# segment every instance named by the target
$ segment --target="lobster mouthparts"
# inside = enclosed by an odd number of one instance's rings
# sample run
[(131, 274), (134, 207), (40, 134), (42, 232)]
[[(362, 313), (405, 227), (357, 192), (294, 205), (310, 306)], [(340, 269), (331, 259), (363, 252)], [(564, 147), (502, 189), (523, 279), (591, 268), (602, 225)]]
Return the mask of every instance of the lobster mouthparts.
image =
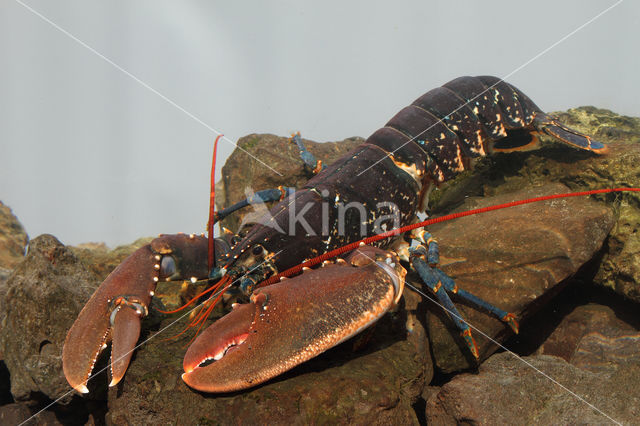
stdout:
[(208, 328), (195, 340), (185, 355), (183, 380), (191, 387), (204, 392), (229, 392), (248, 388), (266, 381), (312, 358), (358, 333), (378, 319), (397, 302), (403, 286), (405, 270), (397, 263), (372, 262), (365, 266), (356, 267), (344, 262), (309, 271), (297, 277), (260, 289), (252, 295), (250, 303), (236, 306), (231, 312)]

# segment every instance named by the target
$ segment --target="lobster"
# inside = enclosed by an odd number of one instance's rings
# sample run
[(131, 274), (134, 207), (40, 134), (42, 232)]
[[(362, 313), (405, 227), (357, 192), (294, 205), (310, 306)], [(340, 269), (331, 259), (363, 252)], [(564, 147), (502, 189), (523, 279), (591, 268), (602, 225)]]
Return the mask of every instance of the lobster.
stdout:
[[(413, 268), (446, 308), (458, 313), (448, 294), (454, 293), (502, 320), (517, 334), (518, 324), (514, 314), (508, 313), (457, 287), (438, 267), (438, 245), (426, 231), (414, 232), (398, 240), (381, 239), (369, 245), (362, 243), (343, 259), (322, 262), (323, 266), (275, 283), (283, 271), (370, 235), (415, 223), (417, 213), (426, 210), (430, 190), (471, 167), (473, 160), (493, 153), (533, 149), (542, 133), (576, 148), (603, 155), (607, 146), (567, 127), (537, 107), (523, 92), (496, 77), (459, 77), (419, 97), (360, 145), (331, 165), (323, 167), (294, 136), (306, 165), (316, 174), (300, 189), (267, 190), (217, 214), (217, 220), (247, 205), (258, 202), (279, 201), (264, 218), (242, 235), (226, 234), (210, 242), (204, 235), (161, 235), (129, 256), (108, 276), (85, 305), (67, 335), (63, 350), (63, 370), (69, 384), (79, 392), (88, 393), (87, 383), (100, 352), (111, 342), (111, 387), (123, 378), (140, 334), (141, 320), (147, 314), (158, 280), (217, 283), (198, 296), (212, 293), (195, 324), (203, 321), (224, 292), (234, 292), (249, 298), (247, 303), (235, 303), (230, 312), (199, 334), (185, 354), (183, 379), (190, 387), (207, 392), (228, 392), (256, 386), (329, 349), (370, 326), (398, 303), (403, 291), (406, 268)], [(457, 314), (451, 316), (470, 352), (478, 359), (478, 352), (469, 327)], [(314, 218), (310, 225), (304, 216)]]

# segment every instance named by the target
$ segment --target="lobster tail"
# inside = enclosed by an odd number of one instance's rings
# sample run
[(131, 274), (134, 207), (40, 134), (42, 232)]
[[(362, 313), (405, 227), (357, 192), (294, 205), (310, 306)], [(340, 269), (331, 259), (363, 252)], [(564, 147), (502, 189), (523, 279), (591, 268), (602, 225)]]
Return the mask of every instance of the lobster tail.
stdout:
[[(414, 164), (418, 170), (426, 163), (426, 177), (437, 183), (448, 180), (469, 167), (469, 159), (487, 155), (494, 152), (506, 152), (531, 149), (537, 145), (537, 135), (543, 133), (569, 145), (601, 154), (606, 152), (605, 145), (565, 126), (551, 116), (546, 114), (527, 96), (517, 88), (496, 77), (488, 76), (470, 77), (466, 76), (455, 79), (426, 93), (393, 117), (384, 128), (374, 133), (366, 142), (380, 147), (390, 153), (403, 164)], [(421, 161), (415, 163), (416, 151), (422, 151)]]
[(607, 152), (607, 146), (600, 142), (592, 139), (587, 135), (585, 135), (565, 126), (553, 117), (542, 112), (536, 115), (533, 123), (534, 127), (539, 131), (551, 136), (567, 144), (577, 148), (594, 152), (599, 154), (603, 154)]

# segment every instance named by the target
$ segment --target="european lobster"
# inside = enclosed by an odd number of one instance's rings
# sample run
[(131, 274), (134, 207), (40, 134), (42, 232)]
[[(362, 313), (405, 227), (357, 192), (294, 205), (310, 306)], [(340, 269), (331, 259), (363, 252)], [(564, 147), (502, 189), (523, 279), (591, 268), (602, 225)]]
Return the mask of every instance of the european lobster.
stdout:
[[(567, 127), (540, 110), (522, 91), (495, 77), (459, 77), (421, 96), (348, 154), (324, 169), (297, 139), (304, 162), (317, 174), (300, 190), (285, 189), (262, 191), (260, 197), (249, 199), (223, 214), (254, 202), (279, 201), (267, 216), (242, 236), (233, 235), (215, 239), (215, 260), (208, 262), (209, 244), (204, 235), (162, 235), (131, 255), (111, 273), (85, 305), (67, 335), (63, 351), (63, 371), (70, 385), (83, 394), (99, 353), (111, 339), (111, 385), (117, 384), (126, 372), (133, 349), (139, 337), (141, 318), (146, 315), (158, 280), (219, 281), (208, 291), (219, 291), (200, 317), (204, 318), (222, 292), (234, 289), (249, 297), (249, 303), (235, 304), (232, 311), (201, 333), (185, 354), (183, 379), (190, 387), (207, 392), (228, 392), (258, 385), (317, 355), (367, 328), (396, 304), (402, 293), (408, 261), (442, 303), (455, 312), (455, 307), (446, 293), (454, 293), (494, 315), (518, 332), (515, 315), (503, 311), (461, 289), (438, 268), (438, 246), (426, 231), (411, 234), (419, 244), (410, 247), (410, 239), (383, 240), (356, 248), (345, 258), (271, 285), (279, 273), (312, 258), (370, 235), (415, 222), (417, 213), (426, 209), (430, 190), (471, 166), (471, 160), (488, 154), (534, 148), (539, 134), (545, 134), (574, 147), (602, 155), (607, 146)], [(451, 316), (473, 356), (479, 356), (467, 323)], [(305, 215), (316, 220), (310, 224), (300, 219)], [(280, 336), (291, 336), (283, 345)], [(260, 286), (267, 279), (270, 286)]]

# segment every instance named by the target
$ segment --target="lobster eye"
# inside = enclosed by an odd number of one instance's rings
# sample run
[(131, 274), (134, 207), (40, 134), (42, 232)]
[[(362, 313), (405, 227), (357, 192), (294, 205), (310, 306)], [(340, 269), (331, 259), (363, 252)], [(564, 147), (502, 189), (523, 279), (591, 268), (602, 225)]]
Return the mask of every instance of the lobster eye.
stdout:
[(163, 256), (160, 267), (160, 273), (161, 277), (170, 277), (176, 273), (176, 264), (174, 259), (170, 256)]
[(254, 246), (252, 250), (252, 254), (255, 256), (257, 256), (263, 253), (264, 250), (262, 246), (258, 244), (259, 245)]

